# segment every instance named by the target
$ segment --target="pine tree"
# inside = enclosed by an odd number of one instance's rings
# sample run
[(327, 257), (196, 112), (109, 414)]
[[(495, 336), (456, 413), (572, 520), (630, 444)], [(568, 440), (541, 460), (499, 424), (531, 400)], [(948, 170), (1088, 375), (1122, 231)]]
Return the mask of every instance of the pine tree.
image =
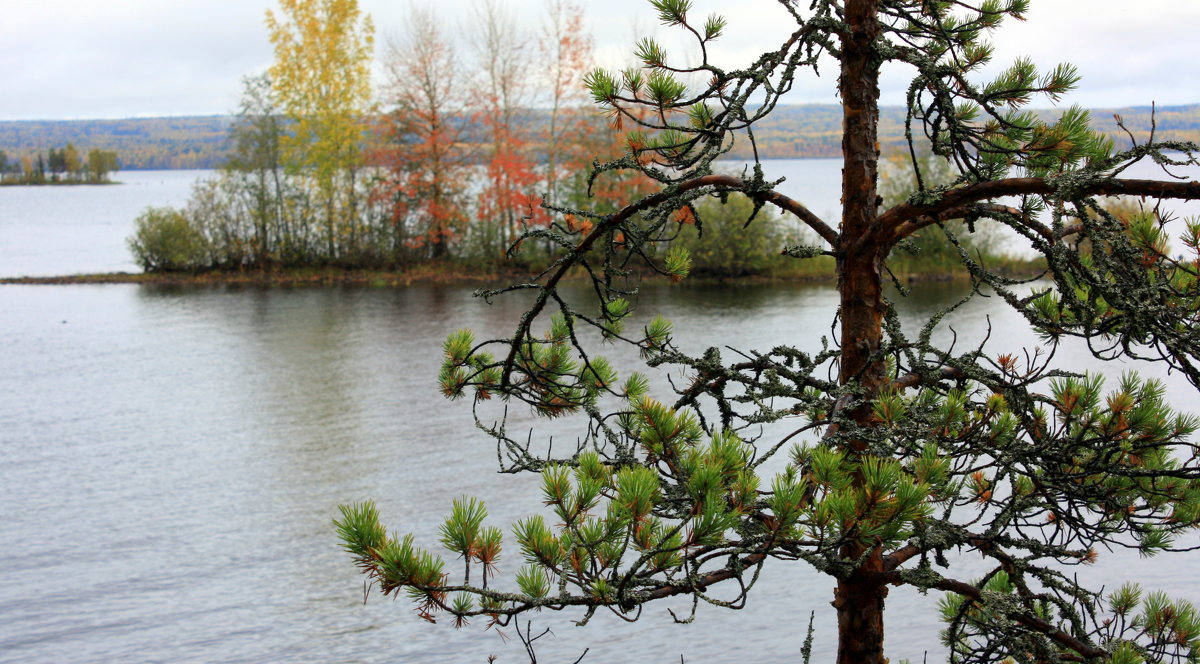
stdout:
[[(726, 27), (720, 16), (696, 21), (689, 0), (650, 0), (663, 24), (682, 28), (698, 42), (693, 65), (677, 64), (654, 39), (638, 43), (641, 69), (593, 72), (587, 81), (595, 101), (642, 130), (623, 158), (598, 168), (647, 174), (660, 188), (611, 212), (562, 211), (548, 233), (564, 253), (537, 281), (510, 288), (535, 295), (511, 338), (480, 341), (464, 329), (446, 339), (440, 383), (446, 396), (526, 404), (546, 418), (575, 415), (588, 421), (578, 449), (567, 458), (541, 458), (527, 440), (480, 416), (480, 426), (497, 440), (506, 471), (539, 472), (550, 519), (535, 514), (512, 528), (526, 566), (507, 584), (490, 574), (503, 539), (474, 498), (456, 503), (443, 529), (442, 544), (461, 564), (461, 577), (439, 556), (385, 530), (372, 503), (345, 506), (336, 524), (346, 549), (384, 594), (407, 593), (424, 615), (487, 616), (500, 625), (534, 609), (616, 612), (631, 618), (656, 599), (686, 594), (741, 605), (767, 561), (804, 563), (837, 580), (838, 664), (884, 664), (884, 601), (892, 585), (944, 592), (945, 644), (955, 662), (1200, 661), (1200, 615), (1189, 603), (1127, 585), (1107, 592), (1078, 585), (1069, 565), (1089, 562), (1105, 547), (1129, 546), (1148, 554), (1172, 551), (1174, 538), (1200, 525), (1199, 420), (1169, 409), (1161, 383), (1129, 374), (1115, 384), (982, 348), (963, 351), (930, 343), (941, 313), (915, 333), (904, 329), (884, 291), (890, 250), (919, 232), (953, 232), (945, 220), (989, 218), (1013, 230), (1046, 259), (1049, 286), (1014, 283), (960, 253), (977, 294), (988, 292), (1022, 314), (1051, 347), (1070, 337), (1086, 339), (1098, 359), (1139, 358), (1163, 363), (1200, 386), (1200, 222), (1176, 222), (1148, 213), (1122, 221), (1096, 198), (1116, 194), (1197, 200), (1200, 182), (1123, 179), (1120, 172), (1135, 160), (1194, 165), (1200, 145), (1178, 142), (1142, 143), (1123, 151), (1089, 129), (1087, 113), (1073, 106), (1047, 124), (1025, 108), (1035, 97), (1056, 100), (1074, 87), (1078, 76), (1069, 64), (1044, 72), (1020, 59), (993, 80), (979, 80), (992, 51), (986, 40), (1005, 18), (1023, 18), (1028, 0), (780, 0), (797, 27), (784, 44), (741, 70), (712, 65), (707, 48)], [(672, 280), (686, 277), (691, 258), (669, 244), (681, 223), (700, 222), (694, 202), (735, 192), (793, 215), (812, 230), (817, 244), (786, 249), (796, 260), (833, 256), (840, 299), (836, 339), (815, 355), (785, 344), (725, 360), (717, 347), (691, 357), (673, 344), (671, 323), (660, 318), (632, 329), (629, 264), (640, 260)], [(801, 75), (834, 57), (843, 112), (842, 218), (827, 221), (775, 190), (762, 163), (740, 175), (715, 174), (712, 164), (736, 141), (754, 142), (754, 129)], [(917, 72), (908, 90), (906, 127), (919, 188), (907, 200), (882, 210), (879, 196), (878, 81), (884, 63), (904, 63)], [(610, 363), (583, 345), (587, 328), (637, 346), (652, 367), (681, 367), (689, 377), (665, 403), (638, 372), (619, 379)], [(556, 288), (568, 271), (583, 267), (600, 299), (589, 311), (560, 298)], [(934, 187), (920, 176), (921, 142), (954, 167), (954, 181)], [(944, 551), (972, 550), (991, 563), (982, 579), (960, 578)], [(782, 420), (798, 423), (787, 436), (756, 437), (761, 425)], [(781, 457), (782, 471), (766, 474), (764, 461)], [(1189, 256), (1171, 257), (1173, 238)]]

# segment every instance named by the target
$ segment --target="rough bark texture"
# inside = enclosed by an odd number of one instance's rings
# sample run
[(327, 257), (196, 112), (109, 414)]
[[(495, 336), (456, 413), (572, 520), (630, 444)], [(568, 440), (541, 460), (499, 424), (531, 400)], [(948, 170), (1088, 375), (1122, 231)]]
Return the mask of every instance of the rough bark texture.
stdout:
[[(839, 86), (843, 104), (843, 209), (841, 242), (839, 248), (839, 284), (841, 308), (841, 349), (840, 384), (858, 383), (867, 397), (877, 392), (887, 379), (881, 359), (873, 356), (880, 347), (884, 312), (881, 266), (885, 251), (876, 238), (878, 150), (877, 134), (879, 62), (872, 48), (879, 35), (875, 0), (849, 0), (846, 4), (846, 21), (851, 31), (842, 37), (843, 57)], [(843, 558), (864, 560), (850, 576), (839, 579), (833, 604), (837, 611), (839, 635), (837, 663), (842, 664), (883, 664), (884, 602), (888, 590), (879, 573), (883, 570), (881, 550), (853, 541), (842, 549)], [(847, 416), (863, 424), (870, 415), (870, 408), (862, 407), (852, 410)], [(852, 452), (862, 452), (861, 446), (850, 442)]]
[(859, 382), (868, 393), (875, 392), (885, 379), (882, 364), (870, 357), (879, 348), (884, 310), (882, 295), (881, 264), (884, 253), (873, 232), (876, 223), (878, 158), (877, 128), (878, 120), (878, 76), (879, 64), (872, 51), (872, 43), (878, 35), (874, 0), (853, 0), (847, 3), (847, 19), (853, 31), (843, 39), (844, 56), (839, 85), (844, 107), (843, 130), (843, 151), (845, 158), (843, 173), (843, 211), (841, 240), (839, 248), (839, 287), (841, 296), (842, 318), (840, 383)]
[(889, 588), (880, 581), (881, 559), (877, 549), (855, 573), (848, 578), (840, 579), (836, 589), (833, 605), (837, 611), (839, 639), (837, 664), (884, 664), (888, 661), (884, 656), (884, 602)]

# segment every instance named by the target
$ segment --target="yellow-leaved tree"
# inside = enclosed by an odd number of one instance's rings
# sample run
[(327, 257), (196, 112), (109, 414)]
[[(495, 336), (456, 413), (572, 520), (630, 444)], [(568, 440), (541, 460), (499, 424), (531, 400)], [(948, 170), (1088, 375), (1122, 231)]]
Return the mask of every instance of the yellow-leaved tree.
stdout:
[(279, 105), (290, 124), (282, 139), (283, 158), (290, 172), (310, 176), (316, 205), (323, 211), (327, 259), (335, 262), (342, 257), (342, 248), (357, 246), (359, 202), (355, 193), (357, 170), (363, 162), (363, 139), (371, 101), (370, 66), (373, 54), (374, 28), (370, 17), (361, 14), (357, 0), (279, 0), (280, 12), (267, 11), (266, 20), (276, 57), (268, 73)]

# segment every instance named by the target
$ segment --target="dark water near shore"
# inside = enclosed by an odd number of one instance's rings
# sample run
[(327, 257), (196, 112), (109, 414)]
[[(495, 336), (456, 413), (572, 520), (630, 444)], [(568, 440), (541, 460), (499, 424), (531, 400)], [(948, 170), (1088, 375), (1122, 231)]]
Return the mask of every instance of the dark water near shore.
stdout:
[[(529, 481), (495, 473), (494, 447), (475, 430), (465, 405), (441, 400), (435, 386), (439, 347), (447, 332), (465, 326), (496, 335), (509, 333), (525, 303), (514, 297), (487, 306), (459, 287), (258, 289), (113, 286), (0, 286), (0, 662), (449, 662), (528, 662), (517, 640), (506, 641), (479, 622), (459, 631), (419, 621), (405, 601), (362, 600), (362, 581), (336, 543), (330, 524), (339, 503), (375, 498), (389, 525), (431, 546), (451, 500), (465, 493), (487, 499), (494, 524), (503, 526), (540, 508), (538, 490)], [(653, 606), (632, 626), (604, 614), (582, 629), (557, 613), (530, 616), (555, 634), (539, 642), (539, 662), (570, 662), (590, 647), (586, 662), (795, 662), (810, 610), (817, 613), (816, 663), (832, 659), (831, 583), (795, 564), (769, 564), (746, 609), (736, 612), (702, 605), (694, 624), (673, 626), (664, 606)], [(836, 302), (832, 290), (819, 286), (691, 286), (646, 288), (640, 310), (672, 318), (685, 350), (736, 342), (739, 348), (767, 348), (782, 341), (815, 350), (828, 329)], [(1131, 578), (1193, 600), (1200, 599), (1200, 570), (1195, 553), (1147, 560), (1116, 551), (1079, 575), (1111, 587)], [(888, 657), (938, 661), (936, 598), (896, 589), (888, 602)], [(952, 315), (938, 333), (965, 350), (990, 332), (992, 354), (1037, 344), (1020, 319), (990, 300), (976, 299)], [(959, 285), (923, 284), (899, 305), (910, 330), (962, 295)], [(49, 250), (43, 258), (0, 252), (0, 274), (48, 274), (117, 268), (62, 268), (72, 259)], [(1195, 391), (1176, 377), (1166, 376), (1175, 406), (1200, 411)], [(1093, 364), (1080, 348), (1062, 350), (1061, 365), (1083, 370)], [(538, 425), (539, 434), (573, 441), (570, 421)], [(58, 231), (46, 236), (68, 244), (102, 230)], [(978, 558), (964, 554), (962, 578), (978, 571)], [(510, 575), (520, 564), (510, 548), (501, 567)], [(13, 236), (0, 224), (0, 251), (9, 251)], [(613, 359), (627, 367), (635, 358), (618, 351)], [(669, 605), (685, 616), (687, 603)], [(116, 264), (117, 254), (96, 261)]]

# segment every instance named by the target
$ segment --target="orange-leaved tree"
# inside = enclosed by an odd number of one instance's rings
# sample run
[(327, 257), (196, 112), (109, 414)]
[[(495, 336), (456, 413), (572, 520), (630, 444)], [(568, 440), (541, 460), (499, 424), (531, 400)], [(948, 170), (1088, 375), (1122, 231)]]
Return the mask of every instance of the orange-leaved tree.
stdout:
[(388, 111), (381, 121), (385, 143), (374, 152), (374, 161), (386, 170), (373, 195), (388, 209), (392, 228), (391, 250), (397, 258), (412, 250), (423, 257), (444, 258), (461, 235), (468, 218), (469, 157), (462, 145), (468, 109), (459, 58), (432, 11), (415, 7), (410, 10), (406, 34), (398, 41), (389, 42), (386, 64), (388, 83), (386, 90)]
[(529, 138), (529, 118), (525, 104), (530, 99), (531, 86), (529, 41), (510, 10), (494, 0), (486, 0), (477, 7), (474, 41), (481, 69), (477, 96), (480, 101), (475, 119), (485, 135), (481, 157), (485, 172), (478, 197), (477, 218), (480, 234), (480, 246), (486, 255), (498, 257), (513, 244), (527, 223), (542, 223), (545, 218), (538, 195), (541, 182)]

